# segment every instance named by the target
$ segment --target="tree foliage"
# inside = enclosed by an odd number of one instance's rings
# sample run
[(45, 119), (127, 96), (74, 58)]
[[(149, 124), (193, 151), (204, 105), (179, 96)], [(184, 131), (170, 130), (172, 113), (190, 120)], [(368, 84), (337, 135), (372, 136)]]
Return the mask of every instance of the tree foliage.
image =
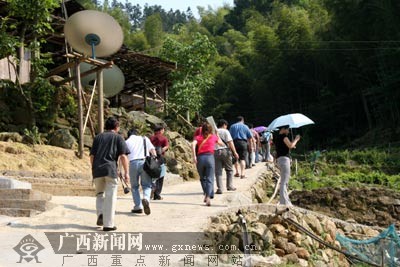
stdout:
[[(210, 22), (210, 12), (205, 15), (210, 38), (216, 42), (219, 54), (231, 59), (219, 58), (216, 82), (204, 110), (209, 110), (221, 105), (227, 109), (220, 114), (229, 120), (240, 114), (255, 124), (266, 125), (279, 115), (295, 112), (303, 112), (317, 122), (308, 133), (314, 141), (313, 146), (345, 144), (366, 133), (369, 129), (377, 127), (392, 127), (400, 122), (399, 91), (394, 88), (400, 83), (398, 76), (399, 55), (398, 42), (400, 33), (396, 26), (399, 19), (399, 5), (392, 1), (365, 0), (359, 1), (297, 0), (276, 1), (268, 0), (236, 0), (234, 6), (224, 18), (224, 23), (228, 23), (227, 30), (216, 32)], [(392, 135), (391, 139), (400, 139)]]
[(204, 95), (206, 94), (213, 84), (214, 80), (211, 73), (207, 68), (208, 64), (216, 53), (216, 50), (212, 42), (211, 43), (207, 37), (198, 33), (192, 36), (192, 41), (190, 44), (186, 44), (170, 37), (166, 39), (160, 53), (161, 57), (169, 61), (177, 62), (178, 70), (172, 74), (172, 77), (174, 82), (172, 87), (169, 92), (169, 101), (180, 111), (189, 111), (192, 115), (202, 107)]
[(160, 14), (156, 13), (146, 18), (144, 29), (144, 33), (147, 41), (152, 48), (157, 47), (161, 45), (163, 36), (162, 22)]
[[(15, 0), (8, 0), (7, 4), (8, 17), (2, 18), (0, 35), (2, 36), (2, 44), (0, 47), (0, 56), (9, 58), (9, 64), (14, 66), (17, 77), (14, 90), (18, 93), (18, 97), (24, 99), (23, 103), (31, 117), (30, 126), (36, 125), (36, 118), (48, 115), (49, 109), (53, 106), (51, 100), (55, 93), (55, 88), (42, 78), (46, 71), (45, 65), (51, 61), (49, 55), (41, 53), (41, 44), (46, 42), (45, 37), (52, 32), (51, 20), (51, 16), (53, 9), (60, 5), (58, 0), (37, 0), (33, 1)], [(21, 58), (25, 56), (25, 51), (29, 51), (31, 56), (30, 61), (31, 65), (30, 78), (31, 82), (24, 85), (21, 84), (18, 74), (21, 67), (17, 58)]]

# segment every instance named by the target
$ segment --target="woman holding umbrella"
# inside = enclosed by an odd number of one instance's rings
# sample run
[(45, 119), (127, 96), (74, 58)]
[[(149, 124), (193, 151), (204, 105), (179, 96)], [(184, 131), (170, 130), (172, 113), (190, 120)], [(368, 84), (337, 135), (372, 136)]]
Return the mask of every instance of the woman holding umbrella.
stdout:
[(279, 204), (283, 205), (287, 205), (291, 206), (292, 204), (289, 198), (288, 193), (288, 185), (290, 177), (290, 157), (289, 159), (290, 150), (296, 147), (297, 142), (300, 140), (300, 135), (296, 135), (295, 139), (291, 142), (288, 137), (289, 131), (289, 125), (279, 126), (279, 133), (274, 143), (275, 145), (277, 157), (277, 163), (280, 170), (281, 175), (280, 192), (280, 200)]

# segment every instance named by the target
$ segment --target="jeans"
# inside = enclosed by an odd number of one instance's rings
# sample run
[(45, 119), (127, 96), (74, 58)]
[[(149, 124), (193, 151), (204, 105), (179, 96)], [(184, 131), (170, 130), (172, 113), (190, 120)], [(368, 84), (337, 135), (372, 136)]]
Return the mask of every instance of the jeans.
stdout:
[(152, 185), (152, 180), (148, 174), (143, 170), (143, 166), (145, 161), (143, 158), (138, 160), (134, 160), (130, 161), (130, 178), (131, 188), (134, 205), (134, 210), (143, 209), (139, 189), (139, 177), (140, 179), (140, 183), (142, 187), (143, 193), (143, 198), (150, 202), (151, 189)]
[(212, 154), (201, 154), (197, 156), (197, 168), (200, 178), (200, 180), (203, 191), (204, 194), (209, 197), (212, 198), (214, 197), (214, 182), (215, 166), (214, 155)]
[(154, 192), (154, 199), (160, 199), (161, 197), (162, 188), (163, 188), (164, 177), (166, 173), (166, 165), (164, 164), (161, 165), (161, 171), (160, 178), (154, 181), (153, 179), (152, 188)]
[(270, 147), (270, 143), (268, 141), (267, 143), (262, 145), (263, 151), (263, 160), (267, 161), (271, 161)]
[(97, 216), (103, 213), (103, 227), (115, 227), (114, 222), (116, 205), (117, 199), (118, 179), (116, 178), (105, 176), (107, 177), (100, 177), (94, 178), (95, 189), (96, 193), (96, 208)]
[(292, 205), (292, 204), (289, 198), (288, 191), (288, 185), (290, 177), (290, 158), (288, 157), (282, 156), (277, 159), (277, 163), (280, 170), (281, 181), (280, 184), (280, 199), (279, 204), (286, 205)]

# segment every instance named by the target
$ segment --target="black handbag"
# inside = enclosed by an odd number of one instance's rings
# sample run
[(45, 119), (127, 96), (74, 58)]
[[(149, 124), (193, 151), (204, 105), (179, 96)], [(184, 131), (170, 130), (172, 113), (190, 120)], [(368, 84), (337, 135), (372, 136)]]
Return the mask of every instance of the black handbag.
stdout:
[(162, 163), (156, 156), (151, 156), (153, 155), (146, 156), (146, 154), (147, 150), (145, 137), (143, 137), (144, 149), (145, 160), (144, 164), (143, 169), (151, 178), (160, 178), (161, 172), (162, 171), (161, 167)]

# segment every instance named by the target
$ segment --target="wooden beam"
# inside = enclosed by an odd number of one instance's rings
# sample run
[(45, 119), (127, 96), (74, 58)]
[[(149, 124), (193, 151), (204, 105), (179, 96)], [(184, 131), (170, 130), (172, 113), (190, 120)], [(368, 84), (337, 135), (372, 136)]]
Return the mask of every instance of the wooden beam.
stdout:
[(103, 85), (104, 87), (103, 78), (103, 71), (101, 67), (100, 69), (97, 73), (98, 87), (98, 128), (99, 133), (105, 132), (104, 131), (104, 100)]
[[(155, 98), (147, 98), (147, 101), (161, 103), (165, 103), (159, 99)], [(145, 98), (141, 95), (135, 94), (131, 94), (131, 96), (135, 98), (143, 99)]]
[(76, 59), (75, 64), (76, 64), (75, 71), (76, 82), (78, 98), (78, 114), (79, 130), (78, 151), (78, 157), (82, 159), (83, 157), (83, 150), (84, 146), (83, 139), (84, 134), (83, 131), (83, 117), (82, 96), (82, 90), (80, 76), (80, 69), (79, 67), (80, 61)]
[[(105, 63), (102, 63), (105, 65), (101, 66), (98, 66), (95, 68), (87, 71), (81, 74), (81, 78), (85, 77), (93, 73), (96, 73), (101, 70), (105, 68), (107, 68), (114, 64), (112, 63), (114, 62), (109, 62)], [(73, 76), (65, 79), (59, 82), (55, 83), (57, 85), (61, 85), (71, 81), (75, 79), (75, 76)]]
[(72, 61), (67, 63), (66, 63), (55, 68), (46, 74), (46, 78), (51, 76), (56, 75), (68, 69), (69, 68), (73, 67), (76, 63), (77, 62)]

